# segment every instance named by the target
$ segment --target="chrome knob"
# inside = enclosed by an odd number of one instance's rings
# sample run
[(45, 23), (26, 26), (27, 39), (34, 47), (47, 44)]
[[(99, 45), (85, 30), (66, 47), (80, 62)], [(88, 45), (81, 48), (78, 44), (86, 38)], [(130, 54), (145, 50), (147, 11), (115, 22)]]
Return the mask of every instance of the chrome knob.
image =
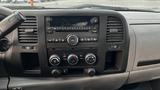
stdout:
[(61, 62), (60, 57), (57, 55), (51, 55), (49, 59), (49, 63), (53, 66), (58, 66)]
[(78, 56), (74, 54), (70, 54), (67, 58), (68, 63), (71, 65), (76, 65), (79, 61)]
[(85, 57), (85, 62), (90, 65), (91, 65), (95, 63), (96, 63), (97, 59), (96, 61), (96, 55), (92, 53), (88, 53)]
[(79, 40), (78, 36), (71, 34), (70, 33), (67, 37), (67, 40), (68, 44), (73, 46), (78, 44)]

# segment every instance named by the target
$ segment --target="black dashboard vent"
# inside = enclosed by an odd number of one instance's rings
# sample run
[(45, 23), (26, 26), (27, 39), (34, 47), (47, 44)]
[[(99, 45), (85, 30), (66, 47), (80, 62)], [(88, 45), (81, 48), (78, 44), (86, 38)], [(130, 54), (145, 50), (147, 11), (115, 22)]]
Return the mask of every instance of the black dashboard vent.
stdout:
[(18, 29), (18, 35), (19, 43), (37, 43), (38, 41), (38, 30), (37, 25), (38, 27), (37, 22), (37, 18), (34, 16), (26, 16), (26, 21), (19, 26)]
[(106, 38), (106, 42), (110, 42), (108, 43), (112, 42), (110, 43), (115, 42), (123, 42), (123, 38), (124, 36), (123, 35), (124, 33), (122, 21), (118, 18), (117, 17), (109, 16), (107, 22), (107, 27)]

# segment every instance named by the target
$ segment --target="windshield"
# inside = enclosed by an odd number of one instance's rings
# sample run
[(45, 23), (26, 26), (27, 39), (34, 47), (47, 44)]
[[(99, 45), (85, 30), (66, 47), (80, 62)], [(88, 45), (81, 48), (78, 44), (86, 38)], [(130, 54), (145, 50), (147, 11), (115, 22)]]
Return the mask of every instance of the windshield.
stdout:
[(106, 6), (123, 7), (127, 7), (139, 9), (150, 9), (155, 10), (155, 9), (159, 10), (160, 8), (160, 0), (0, 0), (0, 5), (3, 6), (30, 6), (30, 5), (33, 6), (41, 6), (49, 8), (66, 8), (75, 6), (79, 5), (90, 4), (101, 5)]

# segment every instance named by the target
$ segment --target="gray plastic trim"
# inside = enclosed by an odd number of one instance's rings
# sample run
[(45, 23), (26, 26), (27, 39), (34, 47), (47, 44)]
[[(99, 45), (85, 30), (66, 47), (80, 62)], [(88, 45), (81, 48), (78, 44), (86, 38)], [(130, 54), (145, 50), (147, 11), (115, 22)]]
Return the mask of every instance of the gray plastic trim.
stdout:
[(129, 84), (132, 83), (140, 82), (152, 80), (159, 79), (160, 77), (160, 67), (156, 68), (154, 68), (142, 70), (139, 70), (130, 72), (130, 75), (128, 81)]
[(0, 78), (0, 90), (7, 90), (8, 78)]
[(158, 64), (154, 64), (141, 66), (137, 66), (138, 63), (141, 62), (150, 61), (159, 60), (160, 58), (160, 40), (159, 42), (160, 36), (160, 32), (159, 27), (160, 29), (160, 24), (158, 25), (159, 24), (154, 25), (154, 24), (152, 25), (132, 25), (132, 27), (134, 30), (136, 37), (136, 50), (135, 61), (134, 65), (133, 70), (140, 70), (153, 68), (158, 67), (160, 67), (160, 63)]
[(160, 29), (160, 15), (159, 13), (143, 12), (119, 12), (126, 18), (127, 22), (129, 25), (130, 43), (129, 54), (127, 69), (130, 73), (127, 83), (132, 84), (130, 83), (134, 83), (158, 79), (160, 78), (160, 64), (154, 64), (141, 66), (137, 66), (138, 62), (142, 61), (150, 61), (159, 60), (160, 58)]
[(136, 41), (135, 34), (132, 27), (130, 26), (129, 25), (129, 30), (130, 42), (129, 49), (128, 60), (127, 67), (126, 71), (132, 71), (135, 59), (135, 54), (136, 48), (135, 50), (136, 46)]
[(87, 77), (67, 77), (63, 78), (43, 77), (45, 78), (39, 77), (11, 77), (10, 82), (9, 88), (20, 87), (25, 90), (106, 90), (104, 89), (110, 90), (114, 90), (120, 88), (126, 81), (128, 77), (129, 73), (122, 73), (118, 74), (106, 75), (101, 76)]

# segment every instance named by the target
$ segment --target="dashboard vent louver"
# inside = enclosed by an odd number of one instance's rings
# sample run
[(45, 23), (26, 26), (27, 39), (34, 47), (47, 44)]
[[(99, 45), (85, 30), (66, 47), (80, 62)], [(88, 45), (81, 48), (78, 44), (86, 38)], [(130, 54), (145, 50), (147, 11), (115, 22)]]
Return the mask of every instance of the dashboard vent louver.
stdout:
[(108, 16), (107, 25), (106, 40), (106, 42), (110, 42), (108, 43), (113, 42), (123, 42), (123, 35), (124, 33), (123, 26), (122, 22), (119, 18), (111, 16)]
[(37, 18), (34, 16), (26, 16), (26, 21), (19, 26), (18, 29), (18, 37), (19, 43), (37, 43), (38, 41), (38, 30), (37, 25), (38, 27), (37, 22)]

